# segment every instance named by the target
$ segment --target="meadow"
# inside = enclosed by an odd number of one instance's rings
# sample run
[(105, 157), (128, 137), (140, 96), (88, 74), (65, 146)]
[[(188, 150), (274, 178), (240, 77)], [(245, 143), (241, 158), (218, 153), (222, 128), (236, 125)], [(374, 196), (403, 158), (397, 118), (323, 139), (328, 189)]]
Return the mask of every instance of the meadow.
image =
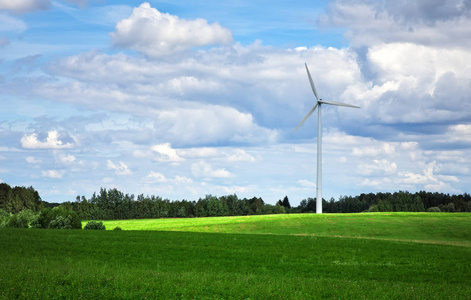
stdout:
[(54, 299), (96, 299), (100, 298), (137, 299), (340, 299), (469, 299), (471, 289), (471, 213), (367, 213), (361, 214), (305, 214), (207, 218), (105, 221), (108, 230), (118, 226), (124, 229), (102, 231), (82, 230), (0, 229), (0, 298)]

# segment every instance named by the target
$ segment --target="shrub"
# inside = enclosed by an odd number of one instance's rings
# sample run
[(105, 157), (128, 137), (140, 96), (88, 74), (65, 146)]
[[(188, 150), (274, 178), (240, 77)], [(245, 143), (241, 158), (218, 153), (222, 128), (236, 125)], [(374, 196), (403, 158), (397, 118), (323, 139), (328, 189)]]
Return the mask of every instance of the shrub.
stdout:
[(4, 228), (6, 225), (6, 223), (9, 218), (10, 214), (4, 210), (2, 209), (0, 209), (0, 228)]
[(54, 229), (72, 229), (72, 218), (70, 215), (66, 217), (64, 217), (60, 215), (59, 214), (56, 218), (49, 223), (49, 228)]
[(378, 205), (374, 204), (375, 205), (371, 205), (368, 210), (368, 212), (379, 212), (379, 208)]
[(48, 226), (51, 220), (48, 218), (50, 211), (51, 213), (51, 208), (45, 208), (41, 210), (35, 223), (32, 224), (32, 227), (37, 228), (48, 228)]
[(114, 230), (123, 230), (118, 226), (113, 229)]
[(30, 227), (33, 228), (41, 228), (41, 224), (39, 222), (39, 216), (40, 214), (39, 213), (35, 215), (31, 218), (30, 223)]
[(431, 212), (441, 212), (440, 208), (438, 207), (431, 207), (426, 211)]
[(41, 210), (37, 219), (32, 221), (31, 226), (35, 228), (43, 228), (66, 229), (81, 229), (82, 227), (81, 220), (77, 213), (73, 211), (60, 206), (52, 209), (48, 208)]
[(84, 229), (89, 230), (104, 230), (106, 229), (105, 225), (102, 222), (90, 221), (85, 225)]
[(7, 221), (6, 219), (5, 227), (8, 228), (28, 228), (28, 224), (29, 222), (25, 215), (23, 215), (17, 214), (19, 215), (11, 215)]

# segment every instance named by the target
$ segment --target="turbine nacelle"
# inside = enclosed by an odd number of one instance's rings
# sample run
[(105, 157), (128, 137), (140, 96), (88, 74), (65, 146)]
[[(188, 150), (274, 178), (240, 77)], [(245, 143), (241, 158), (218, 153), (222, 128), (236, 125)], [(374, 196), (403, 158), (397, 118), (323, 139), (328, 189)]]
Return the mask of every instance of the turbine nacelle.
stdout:
[(317, 90), (313, 81), (311, 75), (307, 66), (307, 64), (305, 64), (305, 66), (308, 76), (311, 87), (317, 101), (316, 103), (311, 109), (308, 113), (299, 124), (293, 132), (293, 133), (296, 132), (299, 127), (304, 123), (320, 104), (326, 104), (338, 106), (342, 106), (355, 108), (359, 108), (361, 107), (357, 106), (340, 102), (332, 101), (325, 101), (319, 98)]

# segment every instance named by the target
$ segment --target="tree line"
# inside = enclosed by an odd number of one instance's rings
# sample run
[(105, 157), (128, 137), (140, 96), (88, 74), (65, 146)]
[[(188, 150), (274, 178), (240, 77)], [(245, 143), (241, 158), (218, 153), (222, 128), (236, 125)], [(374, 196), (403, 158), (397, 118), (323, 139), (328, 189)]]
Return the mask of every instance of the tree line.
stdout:
[(265, 203), (262, 198), (256, 197), (239, 199), (236, 194), (218, 197), (212, 195), (208, 195), (195, 201), (182, 200), (172, 201), (163, 198), (159, 196), (145, 196), (141, 194), (136, 197), (132, 194), (126, 194), (116, 189), (106, 189), (102, 188), (99, 193), (94, 193), (90, 199), (77, 196), (76, 201), (62, 204), (78, 213), (79, 216), (86, 220), (140, 219), (155, 218), (176, 218), (199, 217), (227, 216), (286, 213), (286, 209), (282, 206)]
[[(424, 211), (437, 212), (471, 212), (471, 196), (467, 193), (455, 195), (433, 192), (420, 191), (415, 193), (411, 193), (407, 191), (400, 191), (392, 193), (381, 193), (383, 192), (363, 194), (356, 196), (341, 196), (337, 201), (333, 198), (328, 201), (323, 200), (323, 212), (330, 213), (347, 213), (370, 212), (420, 212)], [(311, 212), (315, 211), (315, 199), (310, 198), (306, 200), (302, 200), (297, 209), (301, 212)]]
[[(37, 228), (46, 228), (64, 223), (76, 223), (75, 214), (82, 220), (142, 219), (147, 218), (174, 218), (228, 216), (291, 213), (313, 213), (316, 209), (316, 199), (311, 198), (303, 199), (298, 206), (292, 207), (287, 195), (274, 205), (266, 203), (261, 197), (245, 198), (240, 199), (236, 194), (217, 197), (213, 195), (208, 195), (197, 200), (177, 200), (173, 201), (157, 196), (125, 194), (117, 189), (108, 189), (102, 188), (88, 199), (84, 196), (77, 196), (74, 202), (50, 203), (42, 200), (37, 191), (32, 187), (11, 187), (5, 183), (0, 183), (0, 214), (5, 223), (11, 215), (18, 215), (17, 221), (22, 221), (23, 226), (26, 219), (34, 219)], [(467, 193), (455, 195), (422, 191), (414, 193), (400, 191), (392, 193), (371, 193), (354, 196), (341, 196), (337, 201), (332, 197), (329, 201), (323, 200), (323, 213), (389, 212), (413, 211), (458, 212), (471, 212), (471, 196)], [(39, 216), (42, 211), (41, 222), (37, 223)]]
[[(208, 195), (195, 201), (181, 200), (171, 201), (158, 196), (145, 196), (141, 194), (136, 197), (131, 194), (125, 194), (115, 188), (109, 190), (102, 188), (99, 193), (94, 193), (90, 199), (77, 196), (76, 201), (63, 204), (78, 214), (82, 219), (91, 220), (131, 219), (152, 218), (175, 218), (198, 217), (228, 216), (289, 213), (314, 213), (316, 208), (316, 199), (310, 198), (302, 200), (298, 206), (292, 207), (287, 196), (280, 200), (274, 205), (265, 203), (262, 198), (257, 197), (240, 199), (236, 194), (217, 197), (213, 195)], [(323, 200), (323, 213), (387, 212), (421, 212), (425, 211), (444, 212), (471, 212), (471, 196), (466, 193), (459, 195), (453, 195), (427, 192), (423, 191), (412, 193), (405, 191), (390, 193), (376, 193), (362, 194), (358, 196), (341, 196), (337, 201), (333, 198), (329, 201)]]

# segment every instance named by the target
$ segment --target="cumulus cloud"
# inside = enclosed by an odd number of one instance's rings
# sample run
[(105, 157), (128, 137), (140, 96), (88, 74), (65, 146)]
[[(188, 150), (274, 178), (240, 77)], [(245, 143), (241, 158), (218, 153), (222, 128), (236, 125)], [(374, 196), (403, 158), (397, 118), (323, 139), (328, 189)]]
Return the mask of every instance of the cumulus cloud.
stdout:
[(470, 6), (467, 2), (458, 0), (416, 1), (395, 1), (391, 0), (369, 1), (338, 0), (330, 3), (327, 13), (320, 17), (319, 23), (326, 26), (336, 26), (348, 28), (346, 35), (351, 41), (353, 46), (365, 45), (369, 46), (382, 43), (406, 42), (443, 47), (470, 46), (471, 42), (464, 37), (471, 35)]
[(59, 139), (59, 132), (54, 130), (53, 131), (49, 131), (46, 140), (42, 141), (38, 140), (38, 134), (34, 133), (30, 135), (26, 134), (22, 137), (20, 141), (23, 148), (28, 149), (63, 149), (72, 148), (73, 144), (69, 143), (65, 143)]
[(177, 186), (193, 184), (194, 183), (192, 179), (185, 176), (182, 176), (176, 175), (172, 178), (168, 178), (163, 174), (159, 172), (152, 171), (151, 170), (145, 178), (146, 181), (150, 183), (165, 184), (164, 186), (169, 189), (173, 189), (176, 185)]
[(158, 154), (157, 160), (159, 161), (170, 162), (179, 162), (184, 160), (177, 152), (176, 150), (172, 148), (170, 143), (163, 143), (165, 144), (160, 144), (152, 146), (151, 150)]
[(34, 11), (37, 10), (41, 10), (48, 9), (51, 4), (51, 0), (2, 0), (0, 3), (0, 10), (8, 11), (16, 14)]
[(362, 164), (358, 166), (358, 173), (369, 176), (372, 175), (392, 175), (396, 173), (397, 169), (397, 165), (395, 162), (391, 162), (385, 159), (375, 159), (370, 162), (371, 163), (366, 164)]
[(262, 141), (269, 142), (274, 142), (277, 138), (277, 134), (276, 130), (272, 130), (261, 127), (255, 124), (252, 114), (246, 113), (242, 113), (231, 107), (215, 106), (201, 105), (203, 106), (192, 108), (177, 108), (170, 110), (156, 112), (157, 116), (156, 123), (157, 127), (164, 129), (164, 139), (171, 140), (177, 137), (179, 141), (185, 141), (185, 144), (193, 145), (204, 144), (215, 144), (224, 142), (241, 143), (254, 143)]
[(135, 150), (133, 153), (134, 156), (139, 158), (152, 159), (159, 162), (169, 162), (174, 165), (178, 165), (183, 162), (189, 160), (190, 162), (196, 159), (207, 159), (223, 163), (246, 162), (252, 163), (256, 161), (255, 157), (250, 154), (244, 149), (236, 148), (201, 147), (185, 148), (173, 148), (170, 143), (160, 144), (151, 146), (149, 151)]
[(456, 143), (456, 142), (460, 143), (464, 143), (471, 144), (471, 124), (456, 124), (458, 125), (453, 125), (449, 126), (448, 131), (450, 138), (450, 142)]
[(403, 172), (399, 174), (402, 178), (398, 180), (400, 184), (409, 184), (412, 186), (423, 186), (426, 190), (433, 191), (452, 190), (451, 183), (457, 182), (459, 181), (457, 177), (453, 176), (439, 175), (435, 174), (436, 166), (436, 162), (434, 161), (427, 165), (423, 172), (423, 174), (419, 174), (411, 172)]
[(26, 162), (29, 164), (38, 164), (42, 162), (41, 160), (36, 158), (32, 156), (29, 156), (25, 158)]
[(230, 162), (255, 162), (256, 160), (255, 158), (244, 150), (242, 149), (235, 149), (231, 152), (233, 153), (227, 153), (227, 160)]
[(113, 163), (111, 160), (107, 160), (107, 167), (109, 170), (113, 170), (118, 175), (131, 175), (132, 173), (132, 172), (124, 162), (120, 161), (119, 160), (118, 164)]
[(365, 118), (384, 124), (423, 124), (435, 122), (446, 123), (470, 119), (471, 104), (466, 100), (471, 90), (471, 73), (467, 63), (471, 58), (469, 52), (471, 40), (464, 36), (471, 36), (471, 6), (465, 1), (454, 0), (418, 1), (367, 1), (338, 0), (330, 3), (327, 12), (319, 18), (320, 24), (345, 28), (347, 38), (352, 42), (350, 49), (358, 53), (357, 62), (361, 65), (363, 80), (351, 85), (345, 90), (344, 95), (357, 99), (366, 114)]
[(191, 169), (192, 174), (196, 177), (209, 178), (229, 178), (233, 176), (233, 174), (223, 168), (218, 169), (214, 169), (211, 165), (204, 161), (202, 161), (192, 164)]
[(63, 164), (70, 164), (76, 161), (77, 159), (74, 155), (62, 153), (63, 152), (56, 152), (55, 155), (54, 155), (57, 161)]
[(298, 185), (299, 185), (305, 188), (314, 188), (316, 187), (316, 183), (305, 179), (302, 179), (297, 181)]
[(45, 177), (55, 179), (59, 179), (63, 177), (65, 173), (65, 171), (55, 170), (44, 170), (46, 171), (42, 171), (42, 176)]
[(377, 144), (373, 146), (369, 146), (355, 147), (352, 150), (352, 154), (355, 156), (359, 156), (363, 157), (368, 156), (375, 157), (381, 155), (388, 155), (393, 154), (396, 150), (396, 148), (397, 144), (385, 142), (381, 143), (377, 143)]
[(146, 177), (146, 179), (152, 182), (156, 182), (160, 183), (167, 182), (167, 178), (162, 174), (154, 171), (151, 171)]
[(151, 57), (159, 57), (194, 47), (217, 44), (228, 44), (232, 42), (232, 34), (228, 29), (221, 27), (218, 23), (208, 24), (205, 19), (187, 20), (166, 13), (162, 13), (156, 9), (151, 7), (149, 3), (144, 3), (134, 9), (130, 17), (117, 23), (115, 32), (111, 33), (114, 45), (120, 47), (133, 49), (143, 53)]

